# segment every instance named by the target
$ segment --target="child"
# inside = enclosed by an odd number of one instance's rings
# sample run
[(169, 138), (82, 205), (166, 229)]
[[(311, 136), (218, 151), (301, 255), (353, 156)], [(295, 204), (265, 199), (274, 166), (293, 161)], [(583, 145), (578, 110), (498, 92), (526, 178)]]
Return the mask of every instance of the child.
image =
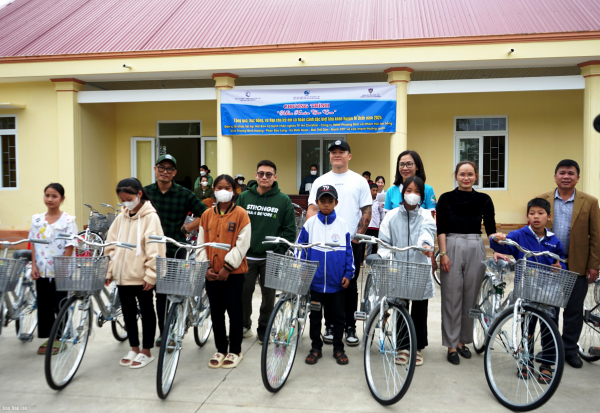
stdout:
[[(499, 259), (509, 260), (504, 254), (511, 255), (517, 259), (522, 259), (525, 255), (515, 247), (497, 243), (493, 238), (499, 241), (511, 239), (524, 248), (533, 252), (549, 251), (564, 259), (565, 255), (563, 247), (559, 239), (549, 230), (545, 226), (551, 218), (551, 205), (547, 200), (540, 198), (533, 198), (527, 205), (527, 216), (529, 225), (518, 230), (513, 231), (506, 235), (500, 232), (493, 234), (490, 238), (490, 247), (495, 251), (494, 256), (495, 261)], [(546, 355), (542, 350), (541, 358), (542, 364), (539, 369), (538, 382), (544, 384), (551, 382), (553, 371), (551, 367), (555, 364), (554, 351), (548, 350)], [(546, 256), (530, 257), (527, 260), (559, 268), (566, 269), (566, 265)], [(533, 367), (534, 366), (522, 366), (517, 375), (522, 378), (528, 379)], [(548, 341), (548, 333), (545, 326), (541, 326), (541, 344), (544, 350)], [(555, 324), (558, 325), (558, 316), (560, 309), (555, 307), (553, 311), (554, 316), (551, 317)], [(529, 335), (533, 333), (536, 325), (532, 322), (529, 326)]]
[[(379, 187), (376, 183), (370, 184), (371, 195), (373, 200), (372, 211), (372, 216), (366, 234), (372, 236), (379, 237), (379, 227), (385, 216), (385, 213), (383, 208), (383, 204), (377, 199)], [(367, 250), (366, 252), (367, 256), (371, 254), (376, 254), (378, 245), (376, 244), (367, 244)]]
[[(144, 367), (155, 359), (151, 355), (156, 329), (156, 318), (152, 288), (156, 283), (156, 255), (166, 256), (166, 245), (159, 243), (147, 243), (151, 235), (164, 236), (160, 219), (148, 196), (144, 191), (141, 182), (135, 178), (128, 178), (120, 181), (117, 186), (116, 193), (124, 207), (109, 229), (106, 242), (122, 242), (135, 244), (137, 249), (131, 250), (109, 246), (103, 252), (111, 258), (105, 282), (107, 286), (114, 280), (117, 285), (125, 325), (131, 350), (118, 362), (121, 366), (136, 369)], [(141, 313), (143, 345), (141, 352), (140, 347), (137, 316), (138, 312), (138, 304)]]
[(350, 235), (344, 220), (335, 213), (334, 209), (338, 202), (338, 195), (334, 186), (324, 185), (317, 189), (316, 196), (316, 201), (319, 211), (317, 215), (312, 217), (306, 221), (299, 236), (298, 243), (309, 243), (322, 242), (340, 244), (332, 251), (317, 247), (302, 251), (301, 258), (320, 263), (310, 287), (311, 301), (320, 303), (323, 308), (318, 311), (312, 310), (310, 314), (310, 336), (312, 343), (311, 351), (304, 361), (308, 364), (316, 364), (318, 359), (322, 357), (321, 323), (323, 310), (327, 313), (329, 318), (333, 323), (333, 355), (339, 365), (345, 365), (349, 363), (349, 359), (345, 353), (342, 339), (345, 322), (344, 301), (345, 291), (354, 275), (354, 264), (351, 245)]
[(371, 173), (368, 171), (364, 171), (362, 175), (365, 180), (369, 183), (369, 185), (373, 183), (373, 181), (371, 179)]
[(194, 191), (194, 192), (198, 198), (202, 201), (208, 198), (212, 198), (213, 194), (213, 189), (209, 186), (208, 181), (208, 177), (206, 176), (201, 176), (200, 179), (200, 186), (197, 187)]
[[(394, 247), (419, 246), (432, 249), (427, 252), (420, 252), (416, 250), (410, 250), (403, 252), (393, 252), (381, 245), (379, 253), (383, 258), (425, 264), (430, 264), (437, 228), (430, 211), (422, 208), (425, 191), (425, 185), (422, 179), (416, 176), (410, 176), (404, 183), (401, 194), (403, 202), (398, 207), (388, 212), (380, 225), (379, 238)], [(435, 291), (433, 278), (429, 277), (423, 300), (411, 302), (411, 316), (415, 326), (417, 342), (416, 366), (421, 366), (424, 362), (422, 351), (428, 344), (427, 318), (428, 314), (428, 299), (435, 297)], [(396, 364), (408, 364), (409, 358), (408, 343), (399, 339), (398, 352), (395, 360)], [(399, 328), (398, 337), (405, 337), (409, 335)]]
[[(75, 217), (61, 211), (60, 207), (65, 199), (63, 186), (58, 183), (51, 183), (44, 190), (44, 202), (47, 208), (47, 212), (33, 215), (29, 238), (51, 240), (51, 244), (31, 244), (32, 265), (31, 276), (36, 282), (37, 298), (38, 338), (48, 338), (56, 317), (60, 309), (61, 302), (67, 298), (67, 292), (57, 291), (54, 281), (54, 265), (52, 257), (57, 255), (72, 256), (74, 249), (77, 245), (77, 240), (56, 240), (58, 233), (78, 234)], [(39, 347), (37, 354), (46, 355), (48, 340)], [(52, 346), (52, 354), (57, 354), (60, 349), (60, 342), (55, 342)]]
[[(242, 293), (245, 276), (248, 269), (246, 254), (250, 246), (251, 236), (251, 228), (249, 216), (243, 208), (236, 206), (233, 197), (236, 185), (232, 177), (228, 175), (220, 175), (214, 181), (214, 194), (216, 202), (213, 208), (202, 215), (198, 232), (198, 244), (213, 242), (224, 243), (232, 246), (229, 251), (208, 247), (200, 250), (196, 257), (197, 261), (211, 260), (206, 275), (206, 289), (210, 303), (214, 334), (217, 351), (209, 361), (208, 367), (213, 369), (222, 368), (228, 369), (235, 368), (243, 359), (242, 349), (243, 331)], [(226, 310), (230, 320), (228, 341), (226, 330), (225, 318)]]

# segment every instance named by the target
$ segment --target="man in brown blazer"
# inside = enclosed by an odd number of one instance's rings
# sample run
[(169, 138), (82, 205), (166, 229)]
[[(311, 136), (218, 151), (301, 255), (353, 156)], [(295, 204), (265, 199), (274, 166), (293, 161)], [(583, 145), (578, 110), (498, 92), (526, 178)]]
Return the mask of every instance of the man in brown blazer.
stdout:
[(577, 280), (567, 305), (563, 313), (563, 340), (566, 360), (572, 367), (581, 368), (583, 364), (579, 357), (577, 344), (583, 325), (583, 307), (588, 288), (588, 283), (593, 283), (598, 277), (600, 262), (600, 210), (597, 198), (575, 189), (580, 177), (580, 169), (578, 163), (572, 160), (561, 160), (555, 170), (554, 179), (558, 188), (538, 196), (549, 201), (552, 207), (551, 218), (547, 225), (561, 241), (568, 259), (568, 269), (580, 275)]

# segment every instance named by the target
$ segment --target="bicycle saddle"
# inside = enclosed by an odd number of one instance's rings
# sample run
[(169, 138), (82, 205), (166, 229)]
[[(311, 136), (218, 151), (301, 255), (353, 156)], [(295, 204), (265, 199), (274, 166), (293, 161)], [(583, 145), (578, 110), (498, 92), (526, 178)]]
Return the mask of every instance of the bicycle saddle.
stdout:
[(13, 254), (13, 258), (16, 259), (24, 259), (28, 261), (31, 261), (31, 256), (32, 258), (31, 251), (32, 250), (16, 250)]

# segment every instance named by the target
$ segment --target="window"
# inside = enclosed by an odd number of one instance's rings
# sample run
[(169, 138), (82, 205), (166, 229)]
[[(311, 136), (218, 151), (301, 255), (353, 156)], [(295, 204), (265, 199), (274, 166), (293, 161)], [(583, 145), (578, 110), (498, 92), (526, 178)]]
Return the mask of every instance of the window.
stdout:
[(0, 116), (0, 139), (1, 155), (2, 159), (0, 164), (1, 188), (17, 188), (17, 147), (17, 135), (16, 116)]
[(337, 140), (346, 140), (346, 137), (342, 135), (328, 135), (321, 137), (313, 135), (311, 136), (303, 136), (297, 138), (297, 188), (299, 188), (303, 178), (310, 175), (310, 166), (314, 164), (318, 166), (318, 176), (323, 175), (331, 170), (331, 165), (329, 161), (329, 155), (328, 148)]
[(479, 179), (475, 184), (476, 189), (507, 189), (508, 147), (508, 120), (506, 116), (491, 116), (489, 117), (456, 117), (454, 130), (455, 148), (455, 165), (459, 162), (467, 160), (477, 163), (479, 171)]
[(169, 122), (158, 122), (158, 136), (165, 137), (174, 137), (197, 136), (201, 136), (201, 121), (171, 121)]

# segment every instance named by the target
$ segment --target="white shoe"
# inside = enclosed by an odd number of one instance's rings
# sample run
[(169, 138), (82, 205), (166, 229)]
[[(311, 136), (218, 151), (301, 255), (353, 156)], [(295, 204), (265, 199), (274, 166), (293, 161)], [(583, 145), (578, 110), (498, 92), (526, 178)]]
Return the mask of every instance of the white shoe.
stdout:
[[(137, 355), (138, 353), (133, 352), (135, 351), (129, 351), (120, 361), (120, 365), (125, 367), (129, 367), (130, 366)], [(128, 362), (124, 362), (124, 360), (128, 360)]]
[(244, 338), (248, 338), (253, 337), (253, 333), (251, 329), (252, 328), (243, 328), (243, 336)]
[(130, 366), (131, 369), (137, 369), (145, 367), (147, 365), (155, 359), (154, 357), (149, 357), (142, 353), (138, 353), (136, 357), (132, 360), (134, 361), (132, 362), (137, 362), (141, 364), (133, 366), (133, 363)]

